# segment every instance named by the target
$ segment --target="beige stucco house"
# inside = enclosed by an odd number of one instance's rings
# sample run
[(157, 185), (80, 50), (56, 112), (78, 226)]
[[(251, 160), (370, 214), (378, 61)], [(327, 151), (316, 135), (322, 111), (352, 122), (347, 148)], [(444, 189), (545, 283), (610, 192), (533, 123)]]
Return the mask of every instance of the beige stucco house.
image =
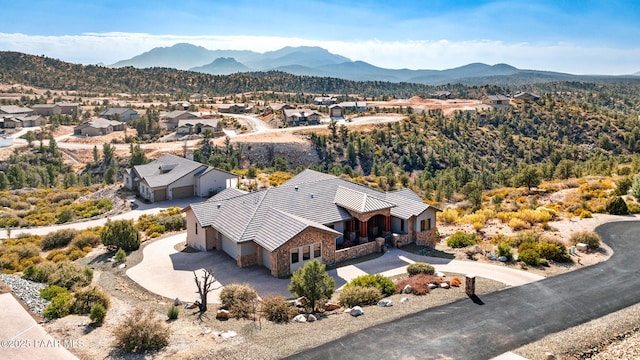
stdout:
[(229, 172), (171, 154), (167, 154), (147, 164), (135, 166), (122, 171), (125, 187), (131, 190), (138, 191), (142, 197), (152, 202), (182, 198), (194, 196), (205, 197), (231, 187), (237, 186), (238, 176)]
[(171, 130), (175, 129), (179, 126), (179, 122), (182, 120), (198, 119), (200, 117), (194, 113), (190, 112), (186, 110), (175, 110), (165, 114), (161, 118), (162, 120), (160, 124), (163, 128)]
[(204, 202), (192, 204), (185, 209), (187, 225), (187, 245), (197, 249), (223, 251), (236, 260), (238, 267), (258, 265), (267, 267), (273, 276), (286, 277), (309, 261), (315, 259), (330, 264), (381, 251), (385, 243), (396, 246), (414, 242), (425, 245), (434, 245), (436, 240), (436, 214), (439, 210), (423, 202), (419, 196), (409, 189), (387, 192), (383, 192), (344, 179), (310, 170), (305, 170), (281, 186), (249, 193), (234, 189), (227, 189)]
[(297, 126), (306, 124), (313, 125), (320, 123), (321, 116), (319, 112), (313, 110), (307, 109), (283, 109), (282, 114), (283, 121), (289, 126)]
[(111, 133), (115, 131), (123, 131), (126, 127), (126, 123), (119, 121), (115, 121), (102, 118), (95, 119), (89, 120), (83, 122), (74, 128), (74, 135), (89, 136), (98, 136), (105, 135)]

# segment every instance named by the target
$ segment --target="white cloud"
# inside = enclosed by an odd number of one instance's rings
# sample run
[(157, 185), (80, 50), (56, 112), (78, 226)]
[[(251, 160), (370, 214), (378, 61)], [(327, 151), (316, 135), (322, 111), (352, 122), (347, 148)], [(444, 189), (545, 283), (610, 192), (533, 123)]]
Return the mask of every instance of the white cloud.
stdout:
[(475, 62), (481, 62), (489, 64), (506, 63), (522, 69), (530, 69), (556, 71), (578, 74), (629, 74), (640, 70), (639, 66), (635, 60), (640, 58), (640, 49), (593, 48), (562, 43), (552, 44), (512, 43), (488, 40), (455, 41), (441, 40), (427, 40), (399, 42), (375, 40), (329, 41), (313, 40), (291, 37), (231, 36), (199, 36), (153, 35), (142, 33), (86, 33), (81, 35), (45, 36), (0, 33), (0, 49), (48, 56), (67, 61), (87, 64), (101, 62), (107, 64), (129, 58), (159, 46), (171, 46), (182, 41), (212, 49), (224, 49), (251, 50), (259, 52), (274, 50), (287, 46), (320, 46), (351, 59), (365, 61), (377, 66), (391, 68), (430, 69), (447, 69)]

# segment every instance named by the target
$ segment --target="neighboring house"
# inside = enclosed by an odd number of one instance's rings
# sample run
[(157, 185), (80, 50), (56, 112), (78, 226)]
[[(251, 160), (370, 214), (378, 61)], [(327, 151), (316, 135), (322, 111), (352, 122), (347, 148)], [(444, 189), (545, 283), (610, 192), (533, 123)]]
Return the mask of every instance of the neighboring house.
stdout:
[(186, 110), (175, 110), (167, 113), (162, 116), (163, 121), (161, 122), (161, 126), (167, 129), (172, 130), (177, 128), (180, 120), (195, 119), (199, 118), (199, 116)]
[(321, 116), (318, 112), (308, 109), (284, 109), (282, 113), (282, 117), (284, 122), (289, 126), (297, 126), (306, 124), (311, 125), (319, 124)]
[(289, 104), (283, 103), (271, 103), (267, 106), (267, 110), (271, 110), (272, 112), (281, 111), (285, 109), (292, 109), (292, 105), (291, 107)]
[(19, 120), (21, 124), (21, 127), (38, 127), (42, 125), (46, 122), (46, 118), (44, 116), (40, 115), (23, 115), (19, 116), (16, 116), (15, 119)]
[(189, 110), (192, 104), (186, 101), (172, 101), (167, 103), (167, 107), (171, 109), (180, 110)]
[(329, 116), (332, 118), (340, 118), (344, 117), (344, 108), (343, 108), (339, 105), (336, 104), (334, 105), (329, 106)]
[(80, 116), (81, 112), (80, 104), (78, 103), (57, 102), (55, 105), (59, 106), (61, 110), (61, 114), (70, 115), (74, 113), (79, 114)]
[(487, 95), (482, 98), (482, 103), (488, 105), (496, 107), (505, 107), (510, 105), (510, 99), (507, 97), (503, 95)]
[(445, 91), (435, 91), (437, 92), (429, 93), (427, 96), (428, 98), (433, 99), (437, 99), (444, 100), (451, 99), (452, 95), (451, 92)]
[(518, 92), (513, 95), (513, 99), (515, 100), (532, 101), (536, 101), (541, 97), (534, 93), (524, 92)]
[(315, 105), (326, 105), (324, 106), (332, 105), (337, 103), (337, 99), (333, 97), (315, 97), (313, 103)]
[(91, 136), (96, 136), (105, 135), (111, 133), (115, 131), (121, 131), (126, 128), (126, 124), (123, 122), (110, 120), (102, 118), (98, 118), (96, 119), (88, 120), (83, 122), (79, 125), (74, 128), (74, 135)]
[(125, 185), (130, 190), (138, 191), (142, 197), (152, 202), (195, 196), (205, 197), (231, 187), (237, 186), (238, 176), (234, 174), (174, 155), (167, 154), (147, 164), (135, 166), (122, 171)]
[(428, 205), (415, 193), (408, 189), (389, 192), (379, 191), (361, 184), (311, 170), (305, 170), (280, 186), (248, 193), (235, 189), (227, 189), (204, 202), (192, 204), (185, 209), (187, 225), (187, 245), (196, 249), (224, 251), (235, 260), (239, 267), (258, 265), (267, 267), (273, 276), (286, 277), (312, 259), (330, 264), (373, 253), (382, 251), (385, 244), (403, 245), (412, 242), (433, 246), (437, 240), (436, 213), (440, 210)]
[(357, 101), (355, 102), (342, 102), (337, 105), (341, 106), (344, 110), (355, 111), (366, 111), (367, 109), (367, 103), (365, 102), (361, 102)]
[(22, 126), (22, 121), (20, 120), (15, 116), (2, 116), (0, 117), (2, 128), (6, 129), (10, 129), (21, 128)]
[(222, 113), (241, 114), (247, 111), (249, 107), (245, 104), (219, 104), (218, 107), (218, 112)]
[(180, 120), (177, 127), (176, 132), (177, 135), (182, 136), (196, 134), (200, 134), (207, 130), (211, 131), (212, 136), (216, 134), (220, 121), (219, 119), (191, 119), (187, 120)]
[(60, 106), (56, 104), (36, 104), (32, 106), (32, 108), (35, 114), (46, 116), (56, 115), (57, 114), (61, 114), (62, 110)]
[(29, 108), (16, 106), (14, 105), (9, 105), (5, 106), (0, 106), (0, 114), (4, 114), (16, 116), (21, 115), (28, 115), (33, 114), (33, 110)]
[(190, 99), (203, 100), (207, 100), (209, 99), (208, 95), (204, 94), (196, 93), (190, 95)]
[(115, 120), (113, 119), (118, 117), (119, 121), (124, 121), (124, 122), (128, 121), (133, 120), (139, 117), (139, 113), (133, 109), (127, 108), (108, 108), (99, 114), (100, 117), (110, 120)]

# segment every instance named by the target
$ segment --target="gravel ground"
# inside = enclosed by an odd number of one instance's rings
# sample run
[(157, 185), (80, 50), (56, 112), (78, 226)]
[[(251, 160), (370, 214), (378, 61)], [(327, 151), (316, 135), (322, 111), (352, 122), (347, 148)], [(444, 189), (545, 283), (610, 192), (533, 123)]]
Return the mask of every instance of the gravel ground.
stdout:
[(22, 300), (29, 308), (32, 312), (41, 317), (45, 308), (49, 305), (50, 301), (41, 298), (38, 291), (46, 286), (46, 284), (39, 283), (27, 280), (15, 275), (7, 274), (0, 274), (0, 280), (12, 288), (14, 294)]

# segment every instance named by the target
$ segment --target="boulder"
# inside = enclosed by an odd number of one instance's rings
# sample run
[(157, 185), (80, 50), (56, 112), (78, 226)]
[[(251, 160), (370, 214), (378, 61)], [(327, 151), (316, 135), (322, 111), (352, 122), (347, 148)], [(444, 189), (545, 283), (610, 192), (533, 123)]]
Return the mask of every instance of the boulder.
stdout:
[(377, 305), (381, 307), (388, 307), (393, 306), (393, 304), (391, 300), (387, 299), (383, 299), (379, 301)]
[(575, 245), (576, 249), (577, 250), (583, 252), (587, 252), (588, 248), (588, 245), (584, 243), (578, 243)]
[(497, 259), (498, 261), (503, 262), (507, 262), (507, 260), (508, 260), (506, 256), (499, 256)]
[(437, 288), (438, 286), (439, 285), (432, 283), (430, 283), (426, 286), (428, 286), (428, 288), (432, 290)]
[(495, 261), (496, 260), (497, 260), (496, 254), (495, 256), (493, 253), (490, 253), (488, 256), (489, 260)]
[(312, 314), (309, 314), (307, 317), (307, 322), (314, 322), (318, 319)]
[(229, 330), (220, 334), (220, 337), (222, 337), (222, 339), (228, 339), (237, 337), (237, 333), (235, 331)]
[(122, 263), (124, 264), (120, 264), (118, 267), (118, 269), (124, 269), (126, 266), (126, 264)]
[(216, 318), (221, 320), (225, 320), (229, 319), (230, 315), (228, 310), (221, 309), (219, 310), (218, 310), (216, 314)]
[(411, 294), (413, 289), (412, 289), (411, 285), (408, 284), (403, 288), (402, 293), (407, 294)]
[(445, 282), (444, 282), (440, 284), (440, 287), (446, 289), (450, 288), (450, 287), (449, 283)]
[(340, 309), (342, 307), (338, 304), (334, 303), (328, 303), (324, 305), (325, 311), (332, 311)]
[(302, 314), (298, 314), (300, 315), (296, 315), (293, 319), (294, 322), (302, 323), (306, 323), (307, 322), (307, 318)]
[(442, 272), (438, 271), (433, 274), (438, 277), (446, 277), (446, 274)]
[(403, 304), (408, 302), (410, 300), (406, 297), (404, 297), (400, 300), (401, 304), (402, 302)]
[(181, 306), (183, 303), (178, 297), (176, 298), (175, 298), (174, 302), (174, 306)]
[(350, 314), (350, 315), (355, 317), (359, 316), (364, 315), (364, 313), (363, 309), (359, 306), (355, 306), (351, 309)]

